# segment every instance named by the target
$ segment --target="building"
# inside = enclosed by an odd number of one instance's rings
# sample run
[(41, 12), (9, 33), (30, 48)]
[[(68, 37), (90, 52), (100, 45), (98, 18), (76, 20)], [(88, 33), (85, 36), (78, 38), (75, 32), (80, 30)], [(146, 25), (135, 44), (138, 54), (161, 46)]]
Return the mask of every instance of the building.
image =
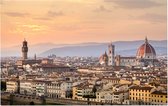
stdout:
[(45, 73), (59, 72), (66, 72), (71, 71), (70, 67), (66, 66), (60, 66), (52, 64), (42, 64), (41, 66), (37, 66), (39, 69), (40, 70), (44, 72)]
[(6, 82), (6, 91), (12, 93), (17, 93), (19, 88), (19, 84), (18, 84), (17, 80), (13, 79)]
[(116, 78), (112, 77), (114, 78), (110, 77), (111, 78), (106, 77), (108, 78), (102, 78), (102, 82), (105, 83), (106, 83), (119, 84), (120, 80), (120, 78)]
[(60, 98), (61, 96), (61, 82), (50, 82), (52, 83), (48, 83), (47, 86), (47, 94), (49, 98)]
[(108, 56), (106, 52), (104, 54), (100, 56), (99, 61), (100, 64), (106, 66), (108, 66)]
[(130, 104), (133, 105), (150, 105), (150, 95), (152, 91), (153, 87), (139, 86), (132, 86), (131, 88), (130, 86), (129, 92), (129, 96)]
[(28, 55), (28, 49), (27, 42), (24, 38), (22, 49), (22, 58), (23, 60), (28, 59), (27, 53)]
[(114, 66), (115, 64), (115, 47), (114, 44), (113, 46), (111, 42), (108, 46), (108, 65), (110, 66)]
[(121, 104), (125, 101), (123, 100), (127, 100), (129, 96), (129, 92), (127, 91), (119, 91), (117, 92), (113, 92), (112, 103), (117, 104)]
[[(156, 58), (156, 54), (155, 50), (152, 45), (148, 42), (147, 38), (145, 38), (145, 43), (141, 45), (138, 49), (136, 54), (135, 55), (135, 56), (128, 57), (124, 57), (120, 55), (116, 55), (115, 57), (115, 46), (110, 43), (108, 46), (108, 59), (107, 58), (106, 60), (108, 60), (108, 67), (109, 66), (128, 66), (130, 67), (134, 66), (143, 67), (151, 66), (149, 67), (159, 66), (159, 62)], [(106, 56), (103, 54), (100, 59), (100, 65), (103, 61), (105, 64), (105, 58)]]
[(36, 95), (39, 96), (47, 96), (47, 87), (48, 83), (51, 83), (51, 81), (39, 80), (34, 80), (33, 83), (34, 81), (33, 86), (35, 86)]
[(87, 100), (87, 97), (90, 96), (94, 96), (94, 94), (92, 90), (93, 90), (93, 85), (88, 83), (89, 82), (85, 82), (80, 84), (79, 84), (73, 87), (73, 99), (82, 100)]
[(20, 59), (21, 60), (17, 60), (16, 65), (21, 66), (29, 64), (29, 65), (36, 64), (40, 64), (41, 62), (41, 60), (29, 59), (24, 60)]
[(34, 59), (28, 59), (28, 43), (25, 39), (22, 44), (22, 58), (18, 60), (17, 59), (16, 65), (19, 66), (30, 64), (30, 65), (38, 63), (36, 64), (39, 64), (41, 63), (41, 60), (37, 60), (36, 57), (36, 55)]
[(20, 83), (20, 94), (29, 95), (36, 95), (36, 88), (35, 84), (32, 83), (35, 83), (31, 80), (21, 80)]
[(137, 60), (137, 65), (144, 66), (155, 66), (153, 65), (158, 64), (158, 60), (156, 58), (156, 54), (155, 50), (151, 44), (150, 45), (147, 38), (145, 38), (145, 43), (143, 44), (138, 48), (136, 56)]
[(113, 93), (114, 92), (110, 89), (100, 89), (102, 90), (98, 90), (96, 93), (96, 101), (99, 102), (108, 103), (112, 103)]
[(121, 57), (120, 55), (116, 55), (115, 60), (116, 67), (117, 66), (136, 66), (136, 57)]
[(167, 102), (167, 92), (157, 91), (155, 91), (151, 93), (150, 98), (150, 103), (153, 105), (168, 105)]
[(42, 62), (40, 63), (45, 64), (53, 64), (53, 59), (46, 58), (42, 59)]
[(64, 81), (62, 82), (60, 88), (61, 86), (61, 97), (64, 98), (68, 98), (72, 97), (72, 88), (73, 82), (69, 81)]

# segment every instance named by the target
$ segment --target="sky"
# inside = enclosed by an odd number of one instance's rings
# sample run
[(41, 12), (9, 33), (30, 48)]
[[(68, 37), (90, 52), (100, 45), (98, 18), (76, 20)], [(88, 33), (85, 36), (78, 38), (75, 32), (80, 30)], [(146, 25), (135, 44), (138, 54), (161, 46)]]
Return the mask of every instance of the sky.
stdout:
[(26, 38), (29, 44), (47, 43), (64, 44), (71, 44), (87, 42), (102, 42), (121, 41), (144, 40), (146, 35), (149, 40), (167, 40), (167, 26), (166, 28), (167, 21), (167, 4), (166, 0), (1, 0), (0, 4), (1, 8), (0, 10), (1, 14), (1, 29), (1, 48), (4, 48), (13, 46), (18, 45)]

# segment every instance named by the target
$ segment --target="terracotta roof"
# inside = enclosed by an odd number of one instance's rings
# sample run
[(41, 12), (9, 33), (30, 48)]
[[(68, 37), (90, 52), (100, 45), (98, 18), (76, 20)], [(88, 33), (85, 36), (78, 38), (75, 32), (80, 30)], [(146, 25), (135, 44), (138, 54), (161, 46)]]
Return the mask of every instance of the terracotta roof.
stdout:
[(136, 57), (121, 57), (121, 59), (136, 59)]
[(120, 78), (115, 78), (109, 77), (111, 78), (102, 78), (102, 80), (120, 80)]
[(142, 86), (144, 87), (138, 86), (134, 86), (129, 89), (143, 90), (150, 90), (154, 87), (148, 87)]
[(162, 95), (167, 95), (167, 92), (155, 91), (150, 94)]
[(115, 94), (113, 95), (120, 95), (118, 94), (129, 92), (127, 91), (120, 91), (116, 92), (112, 92)]
[(156, 53), (154, 48), (149, 44), (147, 40), (146, 39), (145, 43), (140, 46), (138, 50), (136, 55), (139, 57), (144, 57), (146, 53), (150, 53), (155, 56), (156, 56)]
[(67, 66), (61, 66), (50, 64), (44, 64), (40, 67), (47, 68), (70, 68)]

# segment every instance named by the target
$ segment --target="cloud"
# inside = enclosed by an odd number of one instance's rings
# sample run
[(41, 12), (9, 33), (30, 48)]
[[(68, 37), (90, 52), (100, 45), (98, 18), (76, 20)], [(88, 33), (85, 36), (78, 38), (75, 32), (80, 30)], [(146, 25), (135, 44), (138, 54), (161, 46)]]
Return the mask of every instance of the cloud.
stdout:
[(111, 12), (111, 10), (107, 9), (102, 5), (101, 5), (96, 9), (93, 11), (98, 12)]
[(162, 4), (154, 2), (155, 1), (147, 0), (103, 0), (106, 2), (111, 3), (109, 2), (116, 4), (118, 7), (131, 9), (134, 8), (132, 9), (137, 8), (135, 9), (148, 8), (157, 6), (161, 6)]
[(5, 12), (4, 14), (11, 17), (25, 17), (29, 15), (28, 13), (24, 13), (14, 12)]
[(76, 31), (89, 30), (98, 30), (103, 29), (103, 26), (99, 26), (89, 25), (85, 25), (79, 24), (81, 25), (77, 24), (73, 24), (69, 25), (58, 25), (51, 27), (55, 29), (54, 30), (56, 29), (60, 31)]
[(46, 21), (54, 19), (52, 18), (58, 16), (63, 16), (64, 15), (62, 11), (56, 12), (52, 11), (48, 11), (45, 15), (40, 17), (35, 17), (31, 19), (38, 20)]
[(0, 5), (3, 5), (3, 3), (4, 5), (3, 0), (1, 0), (0, 3)]
[(34, 18), (32, 19), (39, 20), (45, 20), (43, 21), (51, 20), (51, 18), (43, 17), (36, 17), (38, 18)]
[(64, 15), (62, 11), (56, 12), (52, 11), (48, 11), (47, 15), (50, 17), (63, 16)]
[(165, 23), (167, 20), (167, 16), (166, 15), (152, 14), (146, 13), (148, 14), (145, 14), (141, 16), (137, 17), (138, 19), (147, 21), (155, 23), (159, 23), (157, 22), (161, 23)]

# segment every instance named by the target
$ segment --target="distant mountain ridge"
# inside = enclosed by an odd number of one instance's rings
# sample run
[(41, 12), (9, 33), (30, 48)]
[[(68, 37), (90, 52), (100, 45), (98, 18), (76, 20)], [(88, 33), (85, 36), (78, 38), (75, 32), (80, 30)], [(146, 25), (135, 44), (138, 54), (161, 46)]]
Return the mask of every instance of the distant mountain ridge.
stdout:
[[(111, 42), (106, 43), (88, 42), (88, 43), (70, 44), (62, 44), (44, 43), (32, 45), (29, 45), (29, 54), (28, 52), (29, 57), (34, 56), (34, 54), (37, 54), (37, 56), (43, 56), (45, 57), (49, 55), (54, 54), (58, 56), (99, 56), (106, 51), (107, 51), (108, 47), (108, 44)], [(141, 40), (137, 41), (117, 41), (112, 43), (116, 46), (115, 47), (116, 54), (119, 54), (125, 56), (135, 56), (138, 48), (139, 47), (144, 43), (144, 40)], [(159, 41), (150, 40), (149, 43), (155, 48), (156, 52), (158, 55), (162, 55), (167, 54), (167, 40), (163, 40)], [(9, 48), (3, 49), (2, 50), (1, 52), (2, 56), (21, 56), (21, 47), (22, 45), (13, 47)]]

